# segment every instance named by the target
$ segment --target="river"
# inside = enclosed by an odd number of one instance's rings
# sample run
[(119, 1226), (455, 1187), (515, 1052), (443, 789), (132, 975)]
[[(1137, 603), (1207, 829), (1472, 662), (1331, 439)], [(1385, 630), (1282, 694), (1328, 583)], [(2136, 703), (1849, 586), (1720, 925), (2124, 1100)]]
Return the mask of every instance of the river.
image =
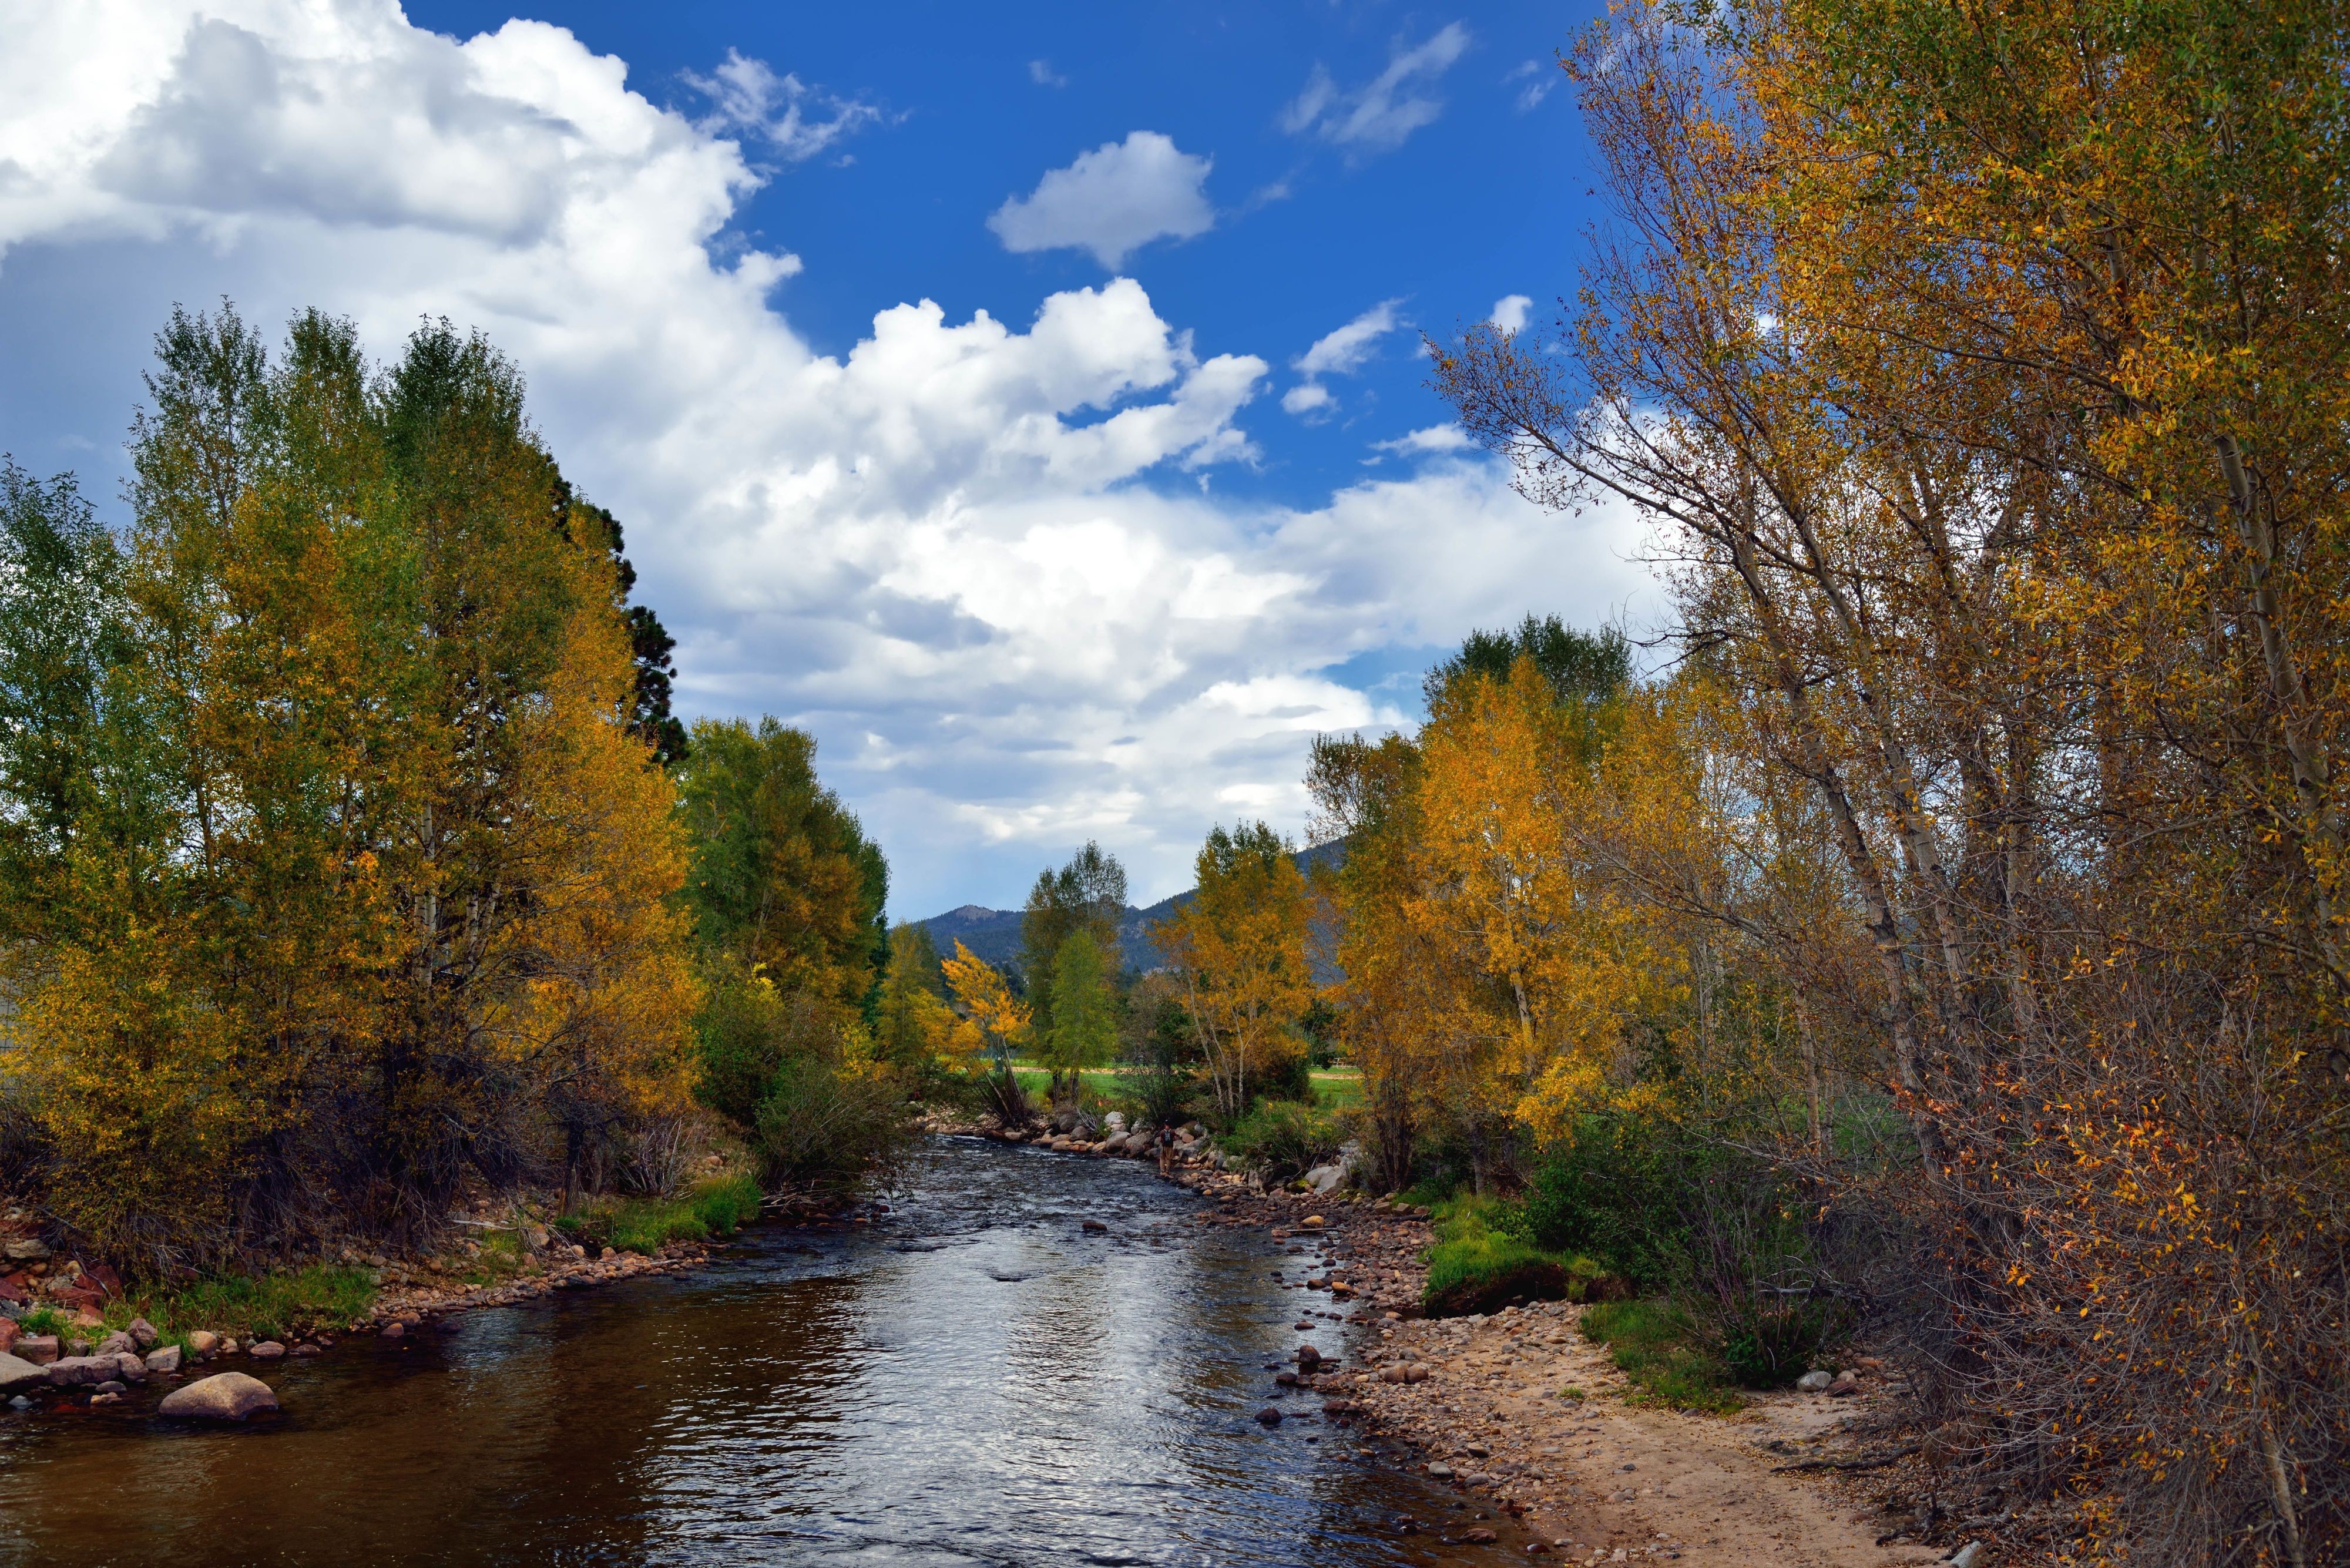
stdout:
[[(1500, 1561), (1506, 1548), (1443, 1545), (1473, 1520), (1454, 1497), (1376, 1463), (1352, 1431), (1309, 1417), (1319, 1397), (1278, 1400), (1294, 1417), (1270, 1428), (1253, 1419), (1299, 1343), (1351, 1353), (1337, 1324), (1295, 1329), (1306, 1293), (1283, 1290), (1273, 1272), (1302, 1263), (1260, 1235), (1189, 1223), (1201, 1202), (1129, 1162), (1086, 1160), (963, 1138), (935, 1138), (919, 1154), (869, 1223), (831, 1228), (754, 1227), (702, 1269), (463, 1314), (406, 1340), (348, 1339), (327, 1355), (269, 1369), (286, 1414), (253, 1428), (196, 1430), (154, 1420), (147, 1395), (114, 1410), (0, 1417), (0, 1561), (30, 1564), (680, 1563), (1000, 1564), (1426, 1564)], [(1433, 1528), (1399, 1536), (1391, 1521), (1407, 1513)]]

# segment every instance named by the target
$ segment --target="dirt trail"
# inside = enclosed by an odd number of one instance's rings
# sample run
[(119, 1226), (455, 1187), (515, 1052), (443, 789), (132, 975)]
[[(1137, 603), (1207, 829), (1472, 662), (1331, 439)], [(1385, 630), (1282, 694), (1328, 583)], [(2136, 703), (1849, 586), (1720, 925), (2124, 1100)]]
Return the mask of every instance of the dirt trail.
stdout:
[(1941, 1552), (1913, 1544), (1876, 1545), (1888, 1516), (1866, 1511), (1835, 1484), (1772, 1469), (1819, 1452), (1813, 1440), (1833, 1438), (1868, 1397), (1770, 1396), (1729, 1418), (1627, 1406), (1620, 1397), (1627, 1385), (1601, 1348), (1581, 1338), (1578, 1306), (1510, 1311), (1487, 1319), (1388, 1324), (1375, 1356), (1380, 1366), (1399, 1364), (1407, 1353), (1430, 1366), (1428, 1381), (1398, 1386), (1358, 1376), (1354, 1398), (1368, 1407), (1378, 1428), (1407, 1439), (1469, 1490), (1523, 1507), (1525, 1525), (1571, 1559), (1665, 1558), (1697, 1564), (1795, 1564), (1857, 1568), (1940, 1561)]

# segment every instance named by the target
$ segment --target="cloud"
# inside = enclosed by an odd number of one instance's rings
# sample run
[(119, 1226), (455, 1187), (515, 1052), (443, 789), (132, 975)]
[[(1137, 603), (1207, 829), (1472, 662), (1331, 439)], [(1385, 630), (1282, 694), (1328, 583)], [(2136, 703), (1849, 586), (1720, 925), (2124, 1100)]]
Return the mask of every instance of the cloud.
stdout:
[(1385, 300), (1315, 341), (1292, 365), (1305, 379), (1282, 399), (1283, 409), (1298, 417), (1326, 415), (1334, 403), (1333, 395), (1319, 382), (1323, 376), (1353, 374), (1370, 359), (1380, 339), (1402, 325), (1398, 311), (1400, 299)]
[(881, 111), (874, 106), (808, 88), (792, 74), (778, 75), (764, 61), (730, 48), (725, 59), (707, 78), (687, 71), (682, 79), (712, 101), (712, 112), (696, 124), (706, 130), (743, 132), (753, 136), (787, 161), (801, 161), (821, 153), (864, 125), (882, 119)]
[[(135, 283), (140, 298), (230, 292), (256, 322), (312, 303), (348, 316), (380, 355), (429, 312), (486, 332), (528, 375), (534, 418), (570, 479), (624, 519), (644, 595), (680, 637), (681, 706), (703, 715), (775, 713), (818, 735), (823, 770), (889, 849), (897, 914), (1016, 898), (1038, 866), (1096, 836), (1128, 857), (1139, 898), (1179, 890), (1205, 826), (1244, 811), (1302, 830), (1305, 739), (1318, 730), (1409, 724), (1411, 711), (1345, 674), (1357, 659), (1399, 664), (1534, 609), (1595, 621), (1640, 592), (1639, 525), (1620, 510), (1545, 520), (1486, 458), (1426, 463), (1289, 507), (1207, 494), (1193, 482), (1253, 455), (1245, 421), (1267, 386), (1264, 358), (1203, 351), (1129, 278), (953, 317), (925, 298), (880, 309), (845, 353), (818, 353), (777, 306), (773, 287), (799, 264), (730, 226), (762, 174), (744, 139), (629, 92), (625, 66), (555, 26), (518, 20), (463, 42), (409, 26), (393, 0), (92, 0), (98, 16), (36, 7), (0, 40), (0, 332), (12, 380), (38, 387), (109, 338), (102, 320), (29, 332), (61, 297), (38, 292), (54, 262)], [(1316, 347), (1332, 375), (1348, 355), (1341, 331)], [(139, 364), (111, 369), (129, 400)]]
[(1494, 327), (1503, 333), (1514, 334), (1523, 329), (1529, 318), (1533, 303), (1529, 296), (1513, 294), (1497, 300), (1488, 318)]
[(1504, 83), (1522, 82), (1514, 105), (1520, 113), (1529, 112), (1538, 105), (1558, 83), (1563, 75), (1555, 62), (1526, 60), (1503, 78)]
[(1303, 90), (1278, 116), (1279, 127), (1292, 135), (1309, 134), (1359, 157), (1390, 151), (1441, 115), (1444, 103), (1431, 93), (1436, 81), (1469, 49), (1471, 38), (1465, 25), (1452, 22), (1422, 43), (1408, 48), (1398, 39), (1384, 71), (1357, 90), (1341, 91), (1323, 66), (1315, 66)]
[(1203, 191), (1212, 160), (1182, 153), (1170, 138), (1156, 131), (1136, 130), (1122, 142), (1112, 142), (1080, 155), (1069, 167), (1048, 171), (1029, 197), (1007, 199), (987, 221), (1008, 251), (1026, 253), (1066, 247), (1088, 250), (1106, 269), (1116, 271), (1132, 251), (1158, 238), (1191, 238), (1212, 228), (1216, 215)]
[(1067, 87), (1069, 78), (1065, 75), (1055, 72), (1047, 60), (1039, 58), (1029, 61), (1027, 68), (1030, 78), (1036, 85), (1055, 88)]
[(1417, 430), (1397, 438), (1373, 443), (1374, 452), (1395, 456), (1413, 456), (1455, 454), (1473, 450), (1475, 443), (1459, 425), (1448, 423)]
[(1295, 368), (1311, 378), (1329, 374), (1351, 374), (1367, 361), (1380, 338), (1399, 327), (1398, 310), (1400, 299), (1385, 300), (1315, 341), (1295, 362)]

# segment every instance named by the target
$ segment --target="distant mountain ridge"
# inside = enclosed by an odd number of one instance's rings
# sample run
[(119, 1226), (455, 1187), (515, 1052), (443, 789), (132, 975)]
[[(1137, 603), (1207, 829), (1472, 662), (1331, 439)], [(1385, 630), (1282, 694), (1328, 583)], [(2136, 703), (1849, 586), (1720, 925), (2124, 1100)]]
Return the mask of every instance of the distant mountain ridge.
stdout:
[[(951, 956), (958, 940), (972, 953), (1000, 969), (1017, 966), (1021, 945), (1021, 911), (970, 904), (913, 923), (928, 930), (941, 954)], [(1128, 907), (1119, 927), (1120, 961), (1126, 968), (1139, 973), (1164, 966), (1167, 961), (1152, 936), (1156, 926), (1192, 898), (1195, 890), (1187, 890), (1146, 908)], [(1316, 866), (1344, 862), (1344, 842), (1336, 841), (1298, 851), (1293, 857), (1302, 871), (1310, 877)], [(1326, 984), (1333, 977), (1317, 962), (1315, 980)]]

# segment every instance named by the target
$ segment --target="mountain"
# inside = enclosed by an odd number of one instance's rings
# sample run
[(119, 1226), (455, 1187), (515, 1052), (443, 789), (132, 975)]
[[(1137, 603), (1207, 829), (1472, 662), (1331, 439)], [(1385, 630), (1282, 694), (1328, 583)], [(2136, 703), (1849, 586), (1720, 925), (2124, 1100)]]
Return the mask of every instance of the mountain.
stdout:
[[(1018, 967), (1021, 911), (994, 909), (976, 905), (968, 905), (914, 923), (928, 929), (940, 953), (951, 956), (958, 939), (974, 954), (1000, 969)], [(1124, 967), (1138, 973), (1162, 967), (1166, 961), (1152, 938), (1153, 928), (1195, 896), (1188, 890), (1144, 909), (1128, 907), (1119, 925), (1120, 957)], [(1344, 842), (1336, 841), (1298, 851), (1293, 858), (1310, 877), (1315, 866), (1343, 862)], [(1321, 984), (1336, 978), (1335, 972), (1317, 961), (1315, 978)]]

